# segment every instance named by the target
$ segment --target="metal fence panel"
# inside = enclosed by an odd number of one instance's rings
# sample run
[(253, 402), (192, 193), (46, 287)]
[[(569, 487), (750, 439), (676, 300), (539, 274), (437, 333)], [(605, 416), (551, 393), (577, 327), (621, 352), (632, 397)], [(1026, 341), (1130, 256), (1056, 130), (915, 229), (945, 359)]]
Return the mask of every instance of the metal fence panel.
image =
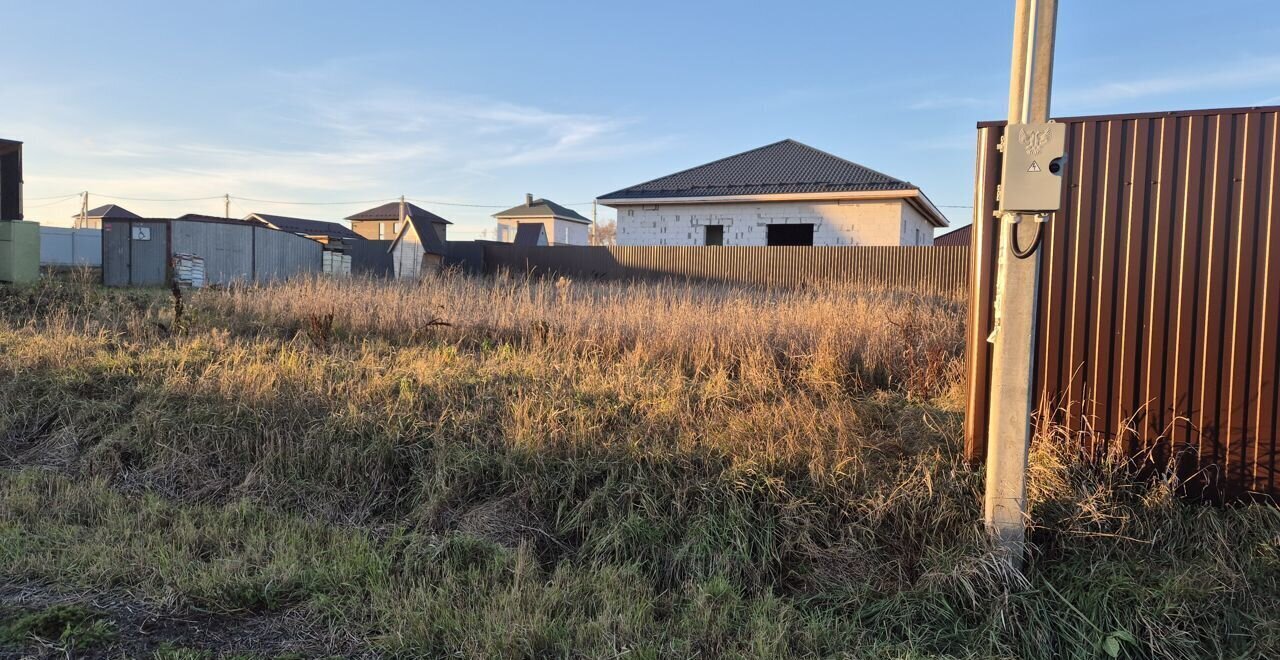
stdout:
[(170, 224), (172, 235), (171, 254), (191, 254), (202, 257), (205, 262), (206, 283), (212, 285), (223, 285), (238, 281), (252, 281), (254, 268), (253, 247), (254, 225), (240, 222), (220, 222), (172, 220)]
[(960, 292), (966, 287), (969, 249), (965, 247), (902, 246), (854, 247), (799, 246), (795, 247), (567, 246), (522, 246), (488, 243), (483, 245), (483, 270), (490, 273), (502, 270), (601, 279), (653, 279), (672, 278), (757, 285), (794, 286), (833, 281), (843, 281), (874, 286), (935, 292)]
[(60, 267), (77, 266), (100, 267), (102, 263), (102, 232), (98, 229), (78, 229), (41, 226), (40, 231), (41, 239), (40, 262), (41, 266), (56, 266)]
[[(1068, 128), (1068, 161), (1061, 206), (1045, 236), (1037, 327), (1034, 391), (1042, 421), (1054, 421), (1092, 441), (1097, 452), (1116, 446), (1158, 468), (1174, 465), (1192, 489), (1216, 498), (1277, 497), (1278, 363), (1275, 325), (1280, 312), (1280, 251), (1277, 107), (1061, 119)], [(985, 340), (992, 328), (997, 220), (992, 215), (1000, 169), (998, 142), (1002, 124), (992, 123), (979, 126), (969, 337), (969, 395), (965, 453), (975, 461), (985, 457), (991, 353)]]
[(264, 283), (286, 279), (300, 274), (320, 272), (322, 266), (321, 255), (322, 247), (319, 242), (290, 233), (263, 227), (255, 227), (253, 238), (254, 279), (258, 282)]
[(351, 240), (344, 243), (344, 248), (351, 257), (351, 275), (380, 278), (389, 278), (394, 277), (394, 266), (392, 257), (388, 250), (393, 241), (387, 240)]

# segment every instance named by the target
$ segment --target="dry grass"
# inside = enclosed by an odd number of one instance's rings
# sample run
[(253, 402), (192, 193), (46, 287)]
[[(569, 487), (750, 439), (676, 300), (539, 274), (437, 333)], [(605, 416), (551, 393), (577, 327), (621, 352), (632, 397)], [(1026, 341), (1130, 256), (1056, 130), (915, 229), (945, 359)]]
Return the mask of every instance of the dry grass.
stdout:
[(955, 299), (848, 290), (777, 292), (698, 286), (440, 277), (415, 286), (321, 280), (194, 294), (176, 323), (166, 292), (107, 292), (82, 282), (50, 282), (0, 297), (0, 465), (0, 575), (76, 588), (125, 588), (176, 608), (297, 613), (374, 649), (399, 654), (642, 656), (1075, 657), (1260, 657), (1276, 651), (1280, 633), (1270, 609), (1278, 594), (1280, 517), (1263, 506), (1222, 509), (1177, 504), (1166, 482), (1134, 483), (1123, 465), (1084, 465), (1064, 443), (1039, 443), (1032, 486), (1037, 553), (1025, 575), (1009, 573), (990, 553), (978, 524), (981, 474), (959, 461), (963, 303)]

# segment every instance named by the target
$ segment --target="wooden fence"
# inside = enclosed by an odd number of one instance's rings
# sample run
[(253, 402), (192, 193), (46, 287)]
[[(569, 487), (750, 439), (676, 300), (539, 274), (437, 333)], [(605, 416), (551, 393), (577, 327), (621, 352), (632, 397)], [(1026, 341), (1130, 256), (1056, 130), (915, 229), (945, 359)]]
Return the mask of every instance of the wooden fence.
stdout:
[[(1191, 490), (1224, 500), (1280, 497), (1276, 446), (1280, 406), (1277, 324), (1280, 316), (1280, 180), (1277, 107), (1065, 119), (1068, 151), (1061, 209), (1052, 219), (1043, 244), (1035, 352), (1038, 365), (1032, 392), (1043, 421), (1057, 422), (1092, 443), (1096, 452), (1117, 447), (1159, 469), (1174, 468)], [(991, 333), (998, 223), (992, 216), (1001, 163), (997, 145), (1003, 125), (983, 124), (979, 130), (968, 354), (969, 396), (966, 435), (968, 458), (979, 461), (985, 454), (988, 421), (991, 353), (986, 338)]]
[(461, 265), (488, 273), (503, 271), (597, 279), (675, 279), (773, 286), (792, 286), (837, 281), (880, 287), (938, 293), (964, 292), (969, 264), (969, 247), (833, 247), (815, 246), (793, 247), (687, 247), (663, 246), (649, 247), (557, 246), (529, 247), (492, 243), (483, 244), (483, 266), (476, 268), (472, 257)]

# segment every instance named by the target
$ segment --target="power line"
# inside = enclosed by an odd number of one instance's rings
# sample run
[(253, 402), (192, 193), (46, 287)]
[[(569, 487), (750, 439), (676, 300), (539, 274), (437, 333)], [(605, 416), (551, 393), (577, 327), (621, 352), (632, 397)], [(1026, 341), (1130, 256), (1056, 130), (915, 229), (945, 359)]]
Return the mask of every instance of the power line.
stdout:
[(55, 205), (79, 197), (79, 193), (78, 193), (60, 198), (43, 198), (46, 199), (51, 199), (55, 200), (43, 204), (31, 205), (23, 205), (27, 208), (32, 209), (42, 208)]
[(232, 195), (232, 199), (251, 202), (275, 204), (286, 205), (347, 205), (384, 203), (392, 201), (396, 201), (395, 198), (388, 198), (372, 200), (335, 201), (321, 202), (297, 201), (268, 200), (244, 197)]
[(189, 198), (142, 198), (126, 197), (94, 192), (90, 192), (91, 195), (108, 199), (127, 201), (167, 202), (181, 202), (198, 201), (221, 200), (225, 199), (223, 195), (209, 197)]
[(37, 198), (24, 197), (24, 201), (40, 201), (56, 199), (65, 199), (78, 196), (82, 193), (79, 192), (75, 192), (64, 195), (58, 196), (39, 197)]

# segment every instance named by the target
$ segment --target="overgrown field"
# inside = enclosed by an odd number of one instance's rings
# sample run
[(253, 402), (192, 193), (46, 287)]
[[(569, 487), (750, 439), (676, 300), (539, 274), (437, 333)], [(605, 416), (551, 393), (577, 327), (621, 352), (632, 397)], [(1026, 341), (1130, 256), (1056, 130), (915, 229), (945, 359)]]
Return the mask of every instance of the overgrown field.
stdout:
[(188, 659), (234, 654), (507, 657), (1162, 657), (1280, 658), (1280, 512), (1264, 505), (1220, 508), (1177, 502), (1167, 481), (1135, 482), (1120, 464), (1085, 465), (1064, 440), (1037, 442), (1031, 486), (1034, 552), (1023, 573), (1010, 572), (993, 556), (980, 528), (982, 473), (960, 461), (963, 300), (852, 290), (774, 292), (701, 286), (445, 277), (411, 285), (323, 280), (186, 294), (179, 317), (167, 291), (107, 291), (85, 281), (53, 281), (0, 293), (0, 603), (0, 650)]

